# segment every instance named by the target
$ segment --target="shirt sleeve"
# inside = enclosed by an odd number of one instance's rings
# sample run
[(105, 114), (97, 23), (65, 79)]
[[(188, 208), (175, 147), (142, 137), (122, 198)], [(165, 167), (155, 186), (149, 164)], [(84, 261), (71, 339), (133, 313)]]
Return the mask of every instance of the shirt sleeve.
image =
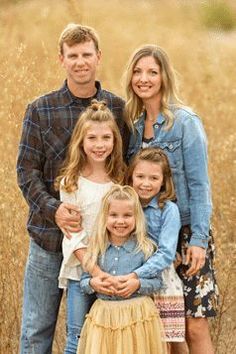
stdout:
[(169, 204), (168, 203), (168, 207), (164, 207), (162, 214), (162, 223), (161, 227), (160, 234), (155, 237), (158, 242), (158, 248), (156, 252), (139, 268), (134, 271), (139, 278), (145, 277), (146, 278), (151, 278), (157, 276), (159, 272), (162, 272), (165, 268), (169, 267), (175, 258), (179, 232), (181, 224), (180, 219), (179, 211), (177, 205), (173, 203)]
[(55, 217), (55, 213), (61, 203), (60, 201), (48, 193), (46, 186), (43, 180), (43, 171), (46, 157), (44, 150), (40, 127), (38, 119), (38, 115), (36, 107), (31, 103), (27, 108), (24, 119), (21, 139), (19, 149), (17, 164), (17, 176), (18, 184), (31, 210), (39, 211), (43, 214), (44, 218), (54, 223)]
[(84, 272), (81, 277), (80, 282), (80, 287), (82, 292), (86, 294), (91, 294), (95, 293), (94, 289), (90, 286), (91, 275), (88, 273)]
[(140, 289), (138, 290), (138, 294), (145, 295), (149, 295), (160, 290), (162, 288), (163, 284), (161, 276), (160, 275), (153, 278), (147, 279), (149, 278), (139, 278), (140, 282)]
[(80, 264), (80, 263), (79, 259), (75, 256), (74, 252), (78, 249), (85, 248), (87, 248), (87, 236), (86, 232), (82, 230), (81, 232), (77, 233), (71, 233), (71, 239), (69, 239), (65, 236), (64, 236), (62, 244), (63, 258), (63, 263), (68, 266), (73, 267)]
[(190, 241), (190, 245), (206, 248), (208, 244), (210, 220), (212, 209), (210, 185), (209, 181), (208, 170), (207, 141), (203, 126), (200, 120), (197, 116), (192, 117), (192, 118), (184, 120), (183, 127), (183, 149), (184, 167), (189, 193), (190, 216), (191, 220), (191, 227), (192, 233)]
[[(71, 237), (69, 240), (66, 236), (64, 236), (62, 244), (63, 258), (63, 263), (68, 266), (72, 267), (77, 265), (81, 263), (80, 262), (76, 256), (74, 255), (74, 251), (78, 250), (76, 249), (87, 248), (88, 238), (87, 232), (84, 229), (79, 232), (74, 232), (70, 233)], [(76, 191), (74, 192), (69, 193), (65, 191), (62, 187), (64, 180), (61, 181), (60, 192), (60, 201), (76, 205), (79, 203), (76, 200)]]

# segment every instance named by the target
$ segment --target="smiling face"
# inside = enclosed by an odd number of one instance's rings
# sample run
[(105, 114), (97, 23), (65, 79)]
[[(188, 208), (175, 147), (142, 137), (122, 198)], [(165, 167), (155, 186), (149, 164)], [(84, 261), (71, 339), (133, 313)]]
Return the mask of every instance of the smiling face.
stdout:
[(132, 178), (132, 185), (135, 190), (139, 196), (142, 205), (146, 205), (150, 202), (152, 198), (158, 194), (163, 184), (163, 173), (161, 164), (148, 161), (142, 161), (142, 160), (138, 162), (133, 171)]
[(90, 85), (94, 86), (96, 73), (98, 65), (100, 61), (101, 54), (99, 50), (98, 52), (95, 47), (94, 42), (91, 40), (69, 46), (65, 43), (63, 43), (63, 53), (59, 57), (62, 65), (65, 69), (67, 74), (67, 79), (68, 85), (72, 92), (73, 92), (76, 86)]
[(113, 244), (120, 245), (127, 241), (130, 235), (135, 228), (135, 222), (134, 205), (132, 201), (128, 200), (123, 200), (111, 199), (108, 211), (106, 227), (109, 232), (109, 239)]
[(85, 134), (83, 141), (83, 149), (87, 158), (87, 160), (90, 164), (101, 163), (105, 164), (107, 157), (112, 153), (114, 145), (114, 135), (112, 130), (108, 123), (104, 122), (90, 122), (89, 126)]
[(134, 67), (133, 72), (131, 83), (132, 84), (132, 88), (136, 95), (140, 98), (145, 102), (147, 101), (161, 99), (161, 94), (162, 78), (160, 66), (156, 63), (155, 59), (151, 56), (145, 56), (138, 60), (138, 61)]

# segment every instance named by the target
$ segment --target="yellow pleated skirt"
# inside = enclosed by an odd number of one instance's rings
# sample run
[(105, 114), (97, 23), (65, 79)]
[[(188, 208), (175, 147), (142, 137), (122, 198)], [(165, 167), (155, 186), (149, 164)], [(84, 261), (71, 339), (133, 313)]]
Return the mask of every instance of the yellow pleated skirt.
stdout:
[(150, 297), (145, 296), (136, 298), (119, 301), (108, 301), (97, 299), (93, 305), (87, 317), (81, 333), (77, 354), (166, 354), (166, 344), (163, 338), (163, 329), (158, 310)]

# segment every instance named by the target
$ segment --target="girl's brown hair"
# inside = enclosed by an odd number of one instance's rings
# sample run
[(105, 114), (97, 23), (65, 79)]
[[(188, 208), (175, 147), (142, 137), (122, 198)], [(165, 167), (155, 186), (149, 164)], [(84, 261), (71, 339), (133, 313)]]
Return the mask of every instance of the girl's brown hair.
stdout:
[(176, 197), (173, 180), (172, 178), (172, 174), (168, 159), (166, 155), (162, 149), (153, 147), (147, 147), (137, 153), (132, 160), (128, 169), (127, 182), (130, 185), (132, 185), (132, 178), (134, 170), (140, 161), (145, 161), (157, 164), (161, 166), (163, 175), (163, 183), (160, 191), (158, 195), (158, 204), (160, 208), (163, 208), (166, 201), (168, 200), (175, 201)]

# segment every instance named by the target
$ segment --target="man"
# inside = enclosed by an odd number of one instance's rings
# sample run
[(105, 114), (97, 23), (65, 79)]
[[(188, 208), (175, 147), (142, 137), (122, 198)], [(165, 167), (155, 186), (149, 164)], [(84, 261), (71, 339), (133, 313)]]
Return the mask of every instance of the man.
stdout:
[(108, 106), (112, 111), (116, 119), (123, 139), (125, 152), (128, 142), (128, 133), (127, 128), (122, 118), (124, 101), (110, 92), (103, 90), (99, 82), (95, 80), (97, 70), (101, 57), (101, 53), (97, 34), (92, 28), (75, 24), (70, 24), (63, 31), (59, 40), (59, 58), (67, 78), (62, 88), (38, 98), (28, 106), (25, 115), (17, 165), (18, 183), (29, 206), (29, 216), (27, 226), (30, 237), (30, 250), (25, 273), (21, 344), (21, 353), (34, 353), (47, 354), (52, 352), (52, 344), (62, 292), (58, 287), (58, 276), (62, 259), (61, 246), (63, 236), (61, 230), (69, 237), (70, 232), (80, 232), (80, 220), (79, 211), (76, 206), (60, 202), (58, 193), (54, 189), (53, 184), (65, 155), (66, 149), (72, 132), (80, 113), (89, 105), (92, 98), (99, 100), (106, 100)]

